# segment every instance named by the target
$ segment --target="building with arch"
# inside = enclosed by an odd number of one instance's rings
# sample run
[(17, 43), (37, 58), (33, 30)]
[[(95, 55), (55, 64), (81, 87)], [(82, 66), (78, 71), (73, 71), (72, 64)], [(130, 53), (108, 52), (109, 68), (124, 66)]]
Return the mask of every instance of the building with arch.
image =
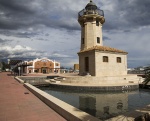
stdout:
[(39, 59), (38, 58), (27, 62), (26, 62), (28, 66), (26, 68), (26, 72), (29, 73), (55, 73), (53, 72), (59, 73), (60, 71), (60, 63), (55, 61), (54, 59), (54, 61), (47, 58), (43, 58)]

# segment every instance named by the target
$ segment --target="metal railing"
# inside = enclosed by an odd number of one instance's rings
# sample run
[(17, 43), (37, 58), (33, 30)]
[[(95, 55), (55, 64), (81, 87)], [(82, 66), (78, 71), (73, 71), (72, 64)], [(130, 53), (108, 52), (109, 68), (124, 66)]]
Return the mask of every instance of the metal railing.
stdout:
[(133, 71), (128, 71), (128, 74), (145, 74), (145, 71), (143, 70), (131, 70)]
[(96, 10), (88, 10), (84, 9), (82, 10), (78, 13), (78, 17), (82, 17), (84, 15), (92, 14), (96, 14), (102, 16), (104, 16), (104, 11), (99, 9), (98, 7)]

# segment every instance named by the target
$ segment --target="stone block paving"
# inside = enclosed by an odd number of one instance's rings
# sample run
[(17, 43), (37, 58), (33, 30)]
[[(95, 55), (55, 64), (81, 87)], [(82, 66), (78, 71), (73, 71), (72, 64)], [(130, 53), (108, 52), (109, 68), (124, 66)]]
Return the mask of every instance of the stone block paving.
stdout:
[(13, 76), (9, 73), (11, 72), (1, 72), (0, 75), (0, 121), (67, 121), (63, 117), (58, 114), (44, 103), (34, 95), (21, 84), (15, 80)]

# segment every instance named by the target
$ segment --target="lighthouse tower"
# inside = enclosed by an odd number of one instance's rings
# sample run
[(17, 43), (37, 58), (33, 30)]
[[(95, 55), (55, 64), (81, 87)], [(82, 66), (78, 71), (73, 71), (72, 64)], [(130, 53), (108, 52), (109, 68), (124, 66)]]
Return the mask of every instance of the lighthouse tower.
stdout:
[(105, 21), (104, 14), (103, 10), (99, 9), (95, 3), (91, 0), (90, 1), (85, 7), (85, 9), (81, 10), (78, 14), (78, 21), (81, 26), (81, 43), (80, 52), (78, 52), (79, 60), (79, 74), (81, 75), (85, 75), (89, 74), (92, 76), (115, 76), (126, 75), (127, 73), (127, 56), (126, 58), (127, 52), (113, 48), (109, 47), (103, 46), (102, 27), (102, 26)]
[(79, 12), (78, 17), (78, 22), (80, 23), (81, 27), (81, 51), (97, 45), (101, 45), (101, 46), (103, 45), (102, 34), (102, 25), (105, 21), (104, 17), (104, 13), (103, 10), (101, 10), (97, 7), (95, 3), (92, 2), (92, 0), (89, 1), (91, 2), (87, 4), (85, 8), (84, 10), (83, 8), (83, 10)]

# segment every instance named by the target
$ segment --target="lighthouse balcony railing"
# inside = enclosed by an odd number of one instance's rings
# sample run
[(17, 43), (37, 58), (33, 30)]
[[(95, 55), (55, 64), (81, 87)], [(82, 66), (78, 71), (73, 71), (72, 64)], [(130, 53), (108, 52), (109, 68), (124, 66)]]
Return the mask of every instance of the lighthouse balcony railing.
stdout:
[(94, 10), (88, 10), (84, 9), (82, 10), (78, 13), (78, 17), (82, 17), (84, 15), (93, 14), (97, 14), (101, 16), (104, 16), (104, 14), (103, 10), (98, 9)]

